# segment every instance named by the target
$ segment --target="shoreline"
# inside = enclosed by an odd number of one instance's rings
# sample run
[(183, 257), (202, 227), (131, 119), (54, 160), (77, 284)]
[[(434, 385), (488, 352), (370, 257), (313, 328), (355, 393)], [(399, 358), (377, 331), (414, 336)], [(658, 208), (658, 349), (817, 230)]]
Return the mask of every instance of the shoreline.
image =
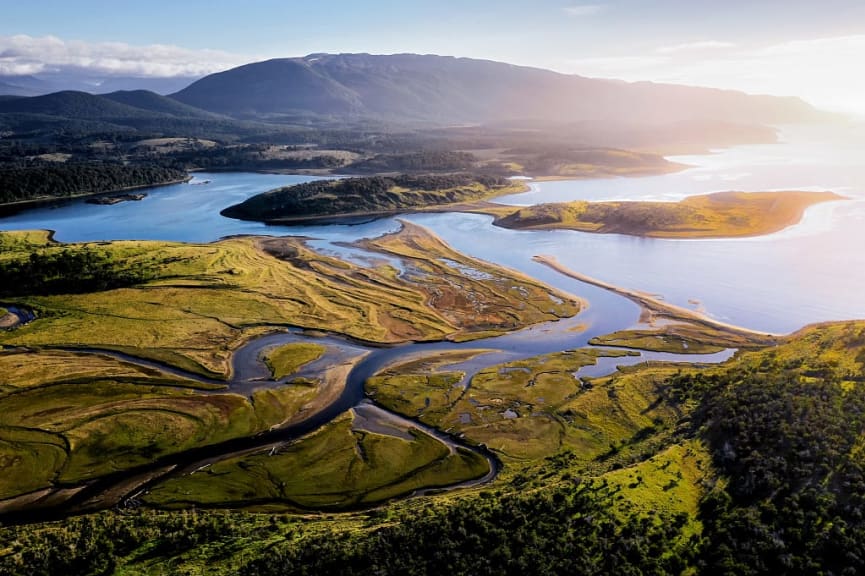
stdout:
[(726, 332), (751, 337), (761, 337), (766, 344), (774, 344), (779, 339), (788, 337), (790, 335), (755, 330), (716, 320), (704, 313), (699, 312), (680, 306), (661, 301), (646, 293), (617, 286), (572, 270), (563, 265), (554, 256), (536, 255), (531, 258), (537, 262), (547, 266), (557, 272), (574, 279), (615, 293), (636, 303), (653, 318), (658, 317), (691, 322), (696, 323)]
[[(291, 216), (264, 218), (250, 217), (246, 215), (226, 214), (240, 204), (227, 207), (220, 211), (220, 215), (227, 218), (251, 222), (259, 222), (269, 225), (280, 225), (287, 226), (313, 223), (322, 225), (341, 224), (345, 225), (358, 224), (385, 218), (430, 211), (435, 212), (459, 212), (458, 206), (466, 203), (479, 202), (487, 202), (494, 198), (529, 192), (531, 188), (528, 182), (514, 181), (504, 190), (490, 190), (481, 199), (475, 200), (424, 205), (393, 209), (373, 210), (353, 212), (344, 212), (329, 214), (311, 214)], [(290, 185), (267, 190), (251, 198), (292, 187), (297, 185)], [(374, 176), (349, 176), (346, 178), (370, 178)]]
[(190, 182), (194, 178), (189, 172), (185, 178), (164, 182), (123, 187), (106, 191), (81, 193), (68, 196), (58, 197), (44, 197), (5, 203), (0, 203), (0, 218), (7, 216), (11, 216), (24, 211), (47, 206), (58, 205), (75, 200), (91, 198), (98, 198), (120, 193), (148, 188), (155, 188)]

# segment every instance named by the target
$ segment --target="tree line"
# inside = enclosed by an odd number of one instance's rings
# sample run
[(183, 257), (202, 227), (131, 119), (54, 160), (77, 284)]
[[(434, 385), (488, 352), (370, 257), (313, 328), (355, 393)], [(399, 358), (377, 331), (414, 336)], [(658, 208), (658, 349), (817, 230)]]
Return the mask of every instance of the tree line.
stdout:
[(186, 179), (186, 172), (181, 169), (155, 165), (136, 165), (93, 163), (68, 164), (64, 163), (47, 163), (33, 166), (5, 168), (0, 169), (0, 203), (6, 203), (45, 198), (62, 198), (76, 195), (116, 191), (126, 188), (154, 185)]
[(42, 250), (33, 252), (26, 258), (0, 261), (0, 296), (18, 296), (85, 293), (108, 290), (143, 283), (155, 277), (154, 273), (144, 265), (121, 263), (104, 253), (94, 249), (84, 247), (75, 249)]

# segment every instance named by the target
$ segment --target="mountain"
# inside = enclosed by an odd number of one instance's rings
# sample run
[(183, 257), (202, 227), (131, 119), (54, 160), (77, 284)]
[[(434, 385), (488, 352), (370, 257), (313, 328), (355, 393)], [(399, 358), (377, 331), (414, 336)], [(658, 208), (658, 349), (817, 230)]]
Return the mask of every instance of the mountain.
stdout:
[(118, 76), (96, 77), (74, 71), (65, 70), (40, 73), (26, 76), (10, 75), (0, 75), (0, 95), (38, 96), (60, 91), (82, 91), (92, 93), (105, 93), (123, 90), (146, 90), (164, 95), (182, 89), (200, 77), (132, 77)]
[(188, 137), (217, 137), (234, 135), (245, 129), (244, 123), (210, 112), (204, 111), (150, 91), (139, 90), (114, 92), (104, 95), (95, 95), (84, 92), (66, 91), (31, 97), (0, 96), (0, 130), (35, 137), (55, 138), (61, 132), (80, 134), (123, 132), (141, 132), (149, 134)]
[(138, 119), (161, 117), (192, 118), (213, 119), (219, 116), (148, 91), (139, 90), (135, 91), (120, 91), (98, 96), (84, 92), (72, 91), (63, 91), (35, 97), (17, 97), (0, 99), (0, 113), (36, 114), (61, 117), (67, 119), (97, 120)]
[(429, 55), (314, 54), (301, 58), (276, 59), (250, 64), (204, 77), (171, 96), (176, 100), (205, 110), (236, 116), (309, 116), (376, 119), (394, 122), (430, 122), (443, 125), (466, 124), (559, 125), (585, 122), (635, 126), (701, 121), (737, 122), (742, 124), (795, 122), (815, 117), (819, 113), (800, 99), (748, 95), (740, 92), (644, 82), (633, 83), (596, 79), (490, 61)]
[(186, 118), (219, 118), (216, 114), (202, 110), (167, 97), (145, 90), (134, 90), (130, 91), (118, 91), (100, 95), (99, 97), (117, 103), (160, 114), (166, 114), (177, 117)]
[[(89, 88), (82, 84), (80, 89), (96, 92), (100, 94), (117, 91), (144, 90), (163, 95), (169, 94), (185, 88), (201, 76), (193, 77), (167, 77), (163, 78), (143, 77), (111, 77), (101, 78), (89, 84)], [(55, 79), (55, 83), (61, 85), (68, 84), (72, 86), (72, 82)]]
[(14, 76), (2, 75), (0, 78), (0, 95), (31, 96), (57, 91), (53, 86), (33, 76)]
[(0, 113), (29, 114), (35, 114), (87, 120), (107, 120), (121, 118), (140, 118), (150, 116), (152, 112), (83, 92), (71, 91), (64, 91), (35, 97), (8, 99), (0, 102)]

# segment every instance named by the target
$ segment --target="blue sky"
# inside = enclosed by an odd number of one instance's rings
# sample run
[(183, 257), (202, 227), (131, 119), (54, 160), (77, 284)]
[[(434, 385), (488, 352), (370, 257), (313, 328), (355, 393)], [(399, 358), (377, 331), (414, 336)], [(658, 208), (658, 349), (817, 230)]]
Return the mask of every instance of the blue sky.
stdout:
[[(263, 58), (304, 55), (311, 52), (432, 53), (485, 58), (595, 76), (691, 83), (771, 93), (797, 94), (830, 108), (845, 109), (865, 100), (865, 87), (852, 67), (865, 51), (865, 3), (861, 0), (784, 1), (776, 0), (653, 0), (540, 0), (528, 1), (444, 0), (362, 1), (192, 0), (152, 1), (97, 0), (0, 0), (0, 74), (35, 72), (68, 68), (120, 75), (198, 75)], [(818, 77), (802, 80), (802, 73)]]

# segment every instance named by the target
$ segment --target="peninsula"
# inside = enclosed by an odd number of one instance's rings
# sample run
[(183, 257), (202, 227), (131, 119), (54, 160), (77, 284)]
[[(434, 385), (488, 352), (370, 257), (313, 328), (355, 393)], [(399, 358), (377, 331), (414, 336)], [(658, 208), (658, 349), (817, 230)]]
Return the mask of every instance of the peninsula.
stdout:
[(277, 189), (257, 195), (239, 204), (229, 207), (221, 212), (224, 216), (241, 219), (279, 223), (283, 224), (317, 219), (389, 215), (419, 210), (427, 207), (482, 200), (501, 195), (526, 191), (525, 184), (500, 177), (464, 174), (442, 175), (400, 175), (389, 177), (370, 177), (315, 181)]
[(518, 209), (505, 215), (502, 207), (476, 208), (472, 210), (493, 214), (496, 218), (494, 225), (514, 229), (565, 229), (601, 233), (613, 233), (660, 238), (724, 238), (758, 236), (780, 231), (800, 221), (806, 209), (814, 204), (843, 199), (843, 197), (831, 192), (781, 191), (775, 192), (738, 192), (730, 191), (688, 197), (676, 203), (629, 201), (605, 202), (589, 202), (583, 201), (543, 204)]

